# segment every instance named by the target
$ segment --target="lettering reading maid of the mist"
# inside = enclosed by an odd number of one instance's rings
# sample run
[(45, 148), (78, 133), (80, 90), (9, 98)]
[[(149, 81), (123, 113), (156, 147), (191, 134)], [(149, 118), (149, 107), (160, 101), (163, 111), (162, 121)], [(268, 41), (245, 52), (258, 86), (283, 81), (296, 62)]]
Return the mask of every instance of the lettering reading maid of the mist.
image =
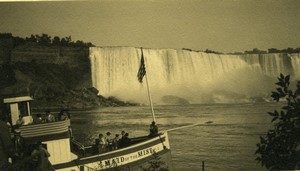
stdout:
[(144, 149), (134, 153), (128, 156), (122, 156), (106, 160), (102, 161), (99, 162), (98, 165), (99, 168), (110, 168), (115, 167), (125, 162), (131, 162), (135, 160), (144, 156), (146, 157), (147, 156), (152, 154), (156, 152), (157, 148), (156, 151), (154, 148), (150, 147), (151, 148)]

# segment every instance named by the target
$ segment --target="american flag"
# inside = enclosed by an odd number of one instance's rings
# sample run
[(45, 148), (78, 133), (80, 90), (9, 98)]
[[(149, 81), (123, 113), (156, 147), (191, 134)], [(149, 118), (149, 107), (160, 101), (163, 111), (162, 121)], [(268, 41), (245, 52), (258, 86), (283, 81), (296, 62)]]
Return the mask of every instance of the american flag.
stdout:
[(141, 57), (141, 61), (139, 69), (137, 74), (138, 80), (141, 84), (143, 81), (143, 77), (145, 76), (146, 72), (144, 60), (143, 50), (141, 50), (142, 54)]

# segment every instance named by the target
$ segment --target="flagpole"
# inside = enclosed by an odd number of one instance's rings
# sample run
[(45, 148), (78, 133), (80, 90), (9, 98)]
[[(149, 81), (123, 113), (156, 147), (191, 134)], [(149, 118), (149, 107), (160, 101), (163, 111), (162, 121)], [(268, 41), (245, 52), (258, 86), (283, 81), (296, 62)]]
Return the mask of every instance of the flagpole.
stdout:
[(151, 107), (152, 115), (154, 123), (155, 121), (156, 123), (155, 114), (154, 112), (152, 100), (150, 92), (149, 87), (147, 76), (147, 74), (145, 74), (145, 76), (147, 87), (148, 95)]
[(146, 72), (146, 66), (144, 58), (142, 46), (141, 48), (141, 62), (139, 70), (137, 75), (140, 83), (142, 83), (143, 76), (145, 76), (147, 89), (148, 95), (148, 96), (150, 103), (152, 113), (153, 121), (156, 122), (155, 115), (153, 107), (153, 104), (151, 96), (150, 91), (148, 80)]

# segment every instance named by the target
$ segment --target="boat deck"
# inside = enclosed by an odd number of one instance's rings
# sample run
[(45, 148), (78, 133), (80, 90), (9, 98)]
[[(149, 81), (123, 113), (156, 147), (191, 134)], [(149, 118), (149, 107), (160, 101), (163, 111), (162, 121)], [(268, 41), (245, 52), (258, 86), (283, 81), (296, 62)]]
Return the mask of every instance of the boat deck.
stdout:
[[(92, 156), (98, 154), (102, 154), (100, 153), (98, 153), (96, 144), (90, 145), (85, 146), (76, 140), (74, 139), (72, 139), (71, 142), (71, 149), (72, 153), (73, 153), (80, 157), (87, 157)], [(122, 149), (140, 143), (151, 139), (155, 137), (145, 136), (141, 136), (143, 137), (139, 137), (131, 138), (130, 144), (128, 144), (128, 146), (120, 148), (117, 149)], [(107, 151), (103, 152), (103, 153), (112, 152), (116, 150), (112, 150), (111, 151)]]

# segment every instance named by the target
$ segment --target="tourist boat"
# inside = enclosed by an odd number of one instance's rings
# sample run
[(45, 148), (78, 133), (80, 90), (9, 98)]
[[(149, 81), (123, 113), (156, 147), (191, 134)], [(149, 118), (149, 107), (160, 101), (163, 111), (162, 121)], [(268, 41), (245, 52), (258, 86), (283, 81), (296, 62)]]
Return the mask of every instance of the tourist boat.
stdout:
[[(47, 149), (50, 154), (49, 160), (56, 171), (83, 171), (106, 170), (144, 170), (150, 167), (151, 161), (164, 163), (165, 170), (172, 170), (171, 155), (170, 146), (167, 132), (160, 133), (156, 136), (151, 137), (147, 136), (132, 138), (129, 146), (115, 150), (101, 153), (94, 154), (94, 145), (85, 146), (80, 143), (72, 136), (71, 125), (71, 120), (69, 119), (46, 123), (34, 124), (32, 122), (35, 117), (30, 107), (30, 102), (34, 99), (29, 96), (24, 96), (20, 97), (4, 98), (4, 104), (7, 114), (10, 114), (10, 123), (12, 124), (12, 128), (17, 127), (12, 131), (17, 150), (21, 142), (24, 148), (25, 146), (24, 158), (29, 157), (33, 145), (38, 141), (42, 142), (43, 146)], [(18, 127), (15, 124), (20, 114), (24, 115), (24, 125)], [(12, 161), (14, 162), (18, 163), (18, 161)]]

